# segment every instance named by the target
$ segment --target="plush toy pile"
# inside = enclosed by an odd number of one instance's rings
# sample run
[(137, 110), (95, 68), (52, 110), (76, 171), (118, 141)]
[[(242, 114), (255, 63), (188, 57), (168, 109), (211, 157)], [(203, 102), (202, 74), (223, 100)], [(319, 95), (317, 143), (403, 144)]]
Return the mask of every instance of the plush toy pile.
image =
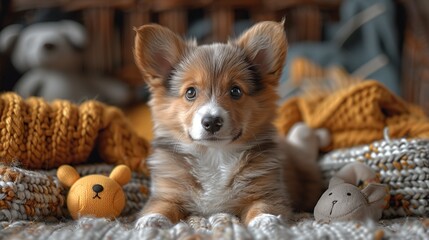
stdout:
[(56, 21), (38, 22), (26, 25), (16, 24), (10, 25), (3, 29), (0, 34), (0, 52), (10, 51), (12, 63), (23, 75), (15, 85), (14, 91), (24, 98), (35, 96), (43, 97), (45, 100), (50, 101), (57, 99), (65, 99), (75, 103), (80, 103), (86, 100), (94, 99), (111, 104), (121, 106), (129, 103), (132, 97), (132, 92), (125, 83), (111, 77), (107, 77), (96, 72), (89, 72), (83, 68), (83, 50), (87, 44), (87, 36), (84, 27), (75, 21), (67, 20)]

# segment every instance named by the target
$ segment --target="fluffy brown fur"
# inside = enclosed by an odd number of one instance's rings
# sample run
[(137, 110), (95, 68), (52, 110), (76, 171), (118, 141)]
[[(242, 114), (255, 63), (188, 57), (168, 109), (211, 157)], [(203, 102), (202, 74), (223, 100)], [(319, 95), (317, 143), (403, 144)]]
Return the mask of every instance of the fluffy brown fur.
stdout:
[[(165, 226), (183, 219), (192, 214), (207, 216), (216, 213), (224, 212), (238, 216), (247, 225), (259, 216), (281, 216), (286, 219), (291, 212), (289, 197), (285, 184), (296, 185), (296, 176), (291, 179), (283, 173), (293, 165), (286, 162), (276, 140), (277, 134), (272, 123), (276, 110), (277, 95), (276, 90), (284, 63), (287, 49), (287, 43), (283, 23), (261, 22), (244, 33), (236, 40), (223, 44), (218, 43), (199, 46), (193, 41), (186, 42), (166, 28), (154, 24), (142, 26), (136, 29), (135, 48), (135, 60), (152, 93), (150, 102), (155, 129), (154, 151), (148, 162), (152, 178), (151, 196), (142, 212), (142, 218), (137, 222), (138, 227), (151, 226)], [(210, 117), (209, 124), (205, 122)]]

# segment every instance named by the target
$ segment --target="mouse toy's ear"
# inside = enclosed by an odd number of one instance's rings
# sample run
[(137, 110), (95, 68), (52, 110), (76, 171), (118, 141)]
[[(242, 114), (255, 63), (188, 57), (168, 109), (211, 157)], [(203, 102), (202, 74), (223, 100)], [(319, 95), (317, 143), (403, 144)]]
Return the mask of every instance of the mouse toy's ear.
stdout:
[(130, 168), (125, 165), (119, 165), (114, 168), (109, 176), (109, 178), (110, 178), (117, 182), (118, 184), (122, 186), (129, 182), (131, 178), (131, 172)]
[(331, 188), (337, 185), (345, 183), (346, 182), (342, 179), (338, 177), (334, 176), (333, 176), (329, 182), (329, 187), (327, 188)]
[(380, 200), (386, 198), (387, 195), (388, 197), (388, 191), (389, 193), (387, 186), (383, 184), (374, 183), (370, 183), (369, 185), (362, 190), (362, 192), (367, 198), (368, 199), (368, 203), (372, 203)]
[(148, 24), (134, 29), (136, 33), (134, 51), (135, 62), (142, 73), (145, 81), (152, 86), (164, 85), (167, 77), (173, 69), (173, 66), (176, 65), (187, 50), (188, 46), (186, 42), (173, 32), (167, 28), (156, 24)]
[(71, 187), (80, 177), (79, 173), (76, 170), (76, 169), (68, 165), (62, 165), (57, 171), (57, 176), (60, 182), (64, 185), (68, 187)]
[(240, 36), (236, 41), (239, 46), (245, 50), (249, 59), (258, 69), (262, 74), (265, 81), (270, 84), (277, 85), (284, 65), (287, 51), (287, 41), (283, 22), (280, 23), (268, 21), (266, 22), (262, 22), (255, 25)]

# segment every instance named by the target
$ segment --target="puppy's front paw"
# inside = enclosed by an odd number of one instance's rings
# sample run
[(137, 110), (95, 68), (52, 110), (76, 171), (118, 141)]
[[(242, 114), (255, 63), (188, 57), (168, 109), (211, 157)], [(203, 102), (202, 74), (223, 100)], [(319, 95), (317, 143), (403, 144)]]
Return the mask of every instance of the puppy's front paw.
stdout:
[(292, 237), (280, 216), (276, 216), (271, 214), (260, 214), (250, 221), (248, 225), (248, 229), (252, 234), (254, 239), (291, 239)]
[(140, 229), (149, 227), (150, 228), (156, 228), (167, 229), (173, 226), (173, 225), (169, 219), (163, 215), (156, 213), (152, 213), (154, 214), (149, 214), (145, 215), (138, 219), (135, 225), (135, 229)]
[(276, 216), (271, 214), (260, 214), (250, 221), (248, 225), (249, 228), (255, 228), (259, 229), (264, 228), (270, 228), (274, 226), (280, 226), (284, 224), (280, 216)]
[(209, 223), (213, 226), (214, 225), (224, 224), (229, 223), (227, 224), (234, 223), (239, 223), (239, 220), (234, 216), (230, 214), (224, 213), (218, 213), (213, 215), (208, 219)]

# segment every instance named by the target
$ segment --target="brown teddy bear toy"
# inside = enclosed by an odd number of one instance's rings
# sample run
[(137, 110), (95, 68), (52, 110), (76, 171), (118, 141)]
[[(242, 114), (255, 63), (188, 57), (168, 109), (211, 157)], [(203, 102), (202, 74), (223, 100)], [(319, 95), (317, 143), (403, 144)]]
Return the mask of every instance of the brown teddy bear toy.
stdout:
[(81, 178), (76, 169), (68, 165), (62, 165), (57, 172), (57, 177), (62, 184), (70, 188), (67, 198), (67, 207), (73, 219), (77, 219), (82, 216), (86, 216), (99, 217), (113, 219), (117, 217), (122, 211), (125, 205), (126, 200), (125, 195), (121, 187), (131, 180), (131, 170), (126, 165), (119, 165), (114, 168), (108, 177), (103, 175), (96, 174), (86, 176)]

